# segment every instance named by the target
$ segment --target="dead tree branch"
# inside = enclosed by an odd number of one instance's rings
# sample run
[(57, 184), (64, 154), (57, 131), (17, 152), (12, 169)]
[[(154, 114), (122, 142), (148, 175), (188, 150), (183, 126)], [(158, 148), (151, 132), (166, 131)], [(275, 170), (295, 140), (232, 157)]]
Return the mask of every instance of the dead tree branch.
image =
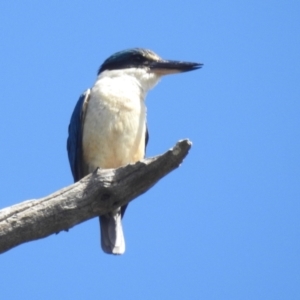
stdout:
[(72, 227), (96, 216), (104, 214), (128, 203), (148, 190), (163, 177), (180, 165), (187, 154), (191, 146), (191, 142), (187, 140), (181, 140), (174, 147), (162, 155), (151, 158), (116, 169), (99, 169), (84, 178), (78, 182), (60, 190), (44, 198), (36, 200), (29, 200), (4, 209), (0, 210), (0, 254), (16, 246), (29, 241), (40, 239), (63, 230), (67, 230)]

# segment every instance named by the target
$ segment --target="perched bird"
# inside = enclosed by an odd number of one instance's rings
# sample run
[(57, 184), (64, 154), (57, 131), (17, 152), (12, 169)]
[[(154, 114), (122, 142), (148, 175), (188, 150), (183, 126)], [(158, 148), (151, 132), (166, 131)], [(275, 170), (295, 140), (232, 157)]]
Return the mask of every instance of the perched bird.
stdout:
[[(143, 159), (145, 155), (145, 150), (148, 140), (148, 133), (146, 121), (146, 112), (145, 99), (148, 91), (156, 85), (162, 76), (169, 74), (191, 71), (202, 67), (203, 64), (177, 61), (165, 60), (150, 50), (137, 48), (117, 52), (106, 59), (99, 69), (94, 87), (85, 91), (80, 97), (76, 105), (71, 118), (67, 146), (69, 162), (75, 182), (92, 172), (97, 168), (117, 168)], [(121, 221), (127, 206), (123, 206), (108, 214), (100, 216), (101, 236), (101, 245), (104, 252), (111, 254), (123, 254), (125, 250), (125, 243)]]

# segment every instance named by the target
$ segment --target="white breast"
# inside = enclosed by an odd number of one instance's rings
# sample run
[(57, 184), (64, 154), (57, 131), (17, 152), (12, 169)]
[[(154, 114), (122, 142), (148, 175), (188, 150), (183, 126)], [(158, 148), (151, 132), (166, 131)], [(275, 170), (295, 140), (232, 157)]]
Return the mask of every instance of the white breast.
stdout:
[(91, 90), (90, 98), (86, 114), (83, 131), (83, 157), (89, 168), (90, 173), (97, 167), (106, 168), (115, 168), (138, 161), (144, 157), (145, 149), (146, 115), (146, 108), (144, 103), (145, 93), (139, 84), (130, 76), (118, 76), (113, 78), (109, 76), (103, 76), (98, 78), (94, 86)]

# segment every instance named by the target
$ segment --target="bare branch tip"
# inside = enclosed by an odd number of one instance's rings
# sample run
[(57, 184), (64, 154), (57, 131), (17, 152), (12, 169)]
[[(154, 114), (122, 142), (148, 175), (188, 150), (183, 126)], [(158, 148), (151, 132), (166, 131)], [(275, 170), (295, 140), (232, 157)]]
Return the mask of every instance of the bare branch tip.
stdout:
[(171, 150), (173, 153), (173, 154), (177, 156), (178, 155), (183, 151), (186, 153), (188, 152), (192, 145), (192, 142), (190, 140), (186, 139), (182, 140), (179, 140), (176, 144)]

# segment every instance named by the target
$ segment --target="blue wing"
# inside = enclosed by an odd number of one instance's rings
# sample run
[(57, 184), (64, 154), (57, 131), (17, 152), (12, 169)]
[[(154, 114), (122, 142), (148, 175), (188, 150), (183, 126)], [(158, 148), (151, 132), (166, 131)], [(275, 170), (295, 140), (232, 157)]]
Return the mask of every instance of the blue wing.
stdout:
[(90, 88), (81, 95), (74, 109), (70, 122), (68, 130), (69, 134), (67, 142), (67, 148), (69, 161), (74, 180), (75, 182), (79, 180), (86, 175), (83, 171), (84, 167), (84, 164), (82, 156), (82, 139), (83, 127), (85, 115), (90, 93)]

